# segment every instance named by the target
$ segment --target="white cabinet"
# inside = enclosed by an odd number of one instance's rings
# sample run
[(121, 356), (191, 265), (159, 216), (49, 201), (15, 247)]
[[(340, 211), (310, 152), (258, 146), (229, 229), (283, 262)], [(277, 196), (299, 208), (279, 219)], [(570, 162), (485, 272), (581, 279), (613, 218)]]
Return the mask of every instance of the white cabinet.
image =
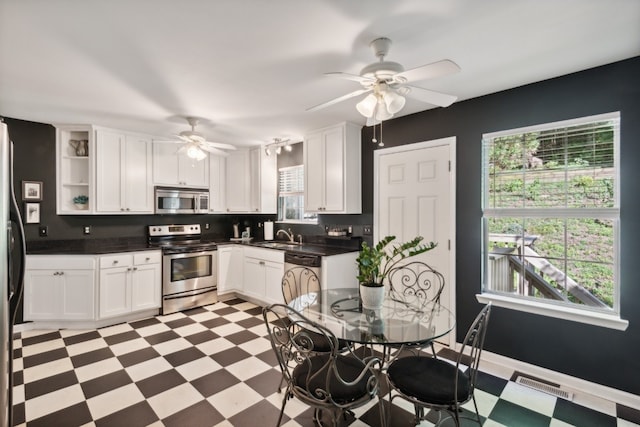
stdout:
[(159, 308), (161, 303), (161, 251), (145, 251), (144, 252), (126, 253), (99, 256), (99, 276), (100, 280), (99, 303), (99, 318), (101, 319), (123, 315), (142, 310)]
[(267, 303), (283, 303), (281, 287), (281, 282), (284, 271), (284, 251), (264, 249), (252, 247), (247, 247), (244, 251), (244, 286), (242, 294), (248, 297)]
[(226, 158), (226, 212), (249, 212), (251, 207), (250, 196), (250, 187), (251, 183), (250, 176), (250, 152), (247, 150), (237, 150), (230, 153)]
[(227, 212), (244, 212), (277, 214), (277, 156), (267, 156), (263, 149), (259, 147), (251, 150), (238, 150), (229, 154), (226, 159), (225, 190)]
[(225, 157), (209, 154), (210, 181), (209, 184), (210, 208), (210, 212), (226, 212), (227, 208), (226, 199), (226, 161)]
[(95, 258), (91, 256), (43, 255), (29, 255), (26, 259), (26, 270), (24, 286), (24, 320), (93, 320), (95, 316)]
[(321, 213), (344, 213), (353, 214), (362, 212), (361, 193), (361, 131), (359, 126), (346, 122), (335, 126), (325, 128), (308, 133), (304, 140), (304, 147), (303, 151), (305, 170), (305, 211)]
[[(58, 125), (56, 129), (56, 172), (57, 194), (56, 207), (58, 215), (69, 214), (92, 214), (95, 206), (94, 197), (95, 192), (94, 171), (95, 144), (93, 127), (88, 125)], [(82, 196), (88, 197), (88, 204), (75, 204), (74, 199)]]
[(186, 187), (208, 188), (209, 184), (209, 162), (207, 158), (199, 161), (188, 157), (186, 153), (177, 153), (182, 144), (159, 142), (153, 142), (153, 181), (155, 185)]
[(96, 213), (122, 214), (137, 213), (153, 213), (153, 193), (151, 151), (151, 140), (146, 136), (122, 133), (122, 132), (98, 128), (96, 132)]
[(222, 295), (231, 292), (241, 292), (243, 289), (243, 247), (239, 245), (226, 245), (218, 247), (218, 295)]
[(277, 214), (277, 155), (267, 156), (264, 149), (260, 148), (250, 150), (250, 212)]

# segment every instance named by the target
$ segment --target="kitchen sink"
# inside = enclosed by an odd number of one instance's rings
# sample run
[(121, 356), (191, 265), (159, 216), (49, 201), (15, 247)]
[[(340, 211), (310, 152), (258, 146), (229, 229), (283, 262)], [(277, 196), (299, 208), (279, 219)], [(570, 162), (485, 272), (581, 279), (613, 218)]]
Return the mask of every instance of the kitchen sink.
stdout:
[(256, 243), (255, 245), (266, 248), (285, 249), (300, 249), (301, 245), (297, 243), (285, 242), (259, 242), (261, 243)]

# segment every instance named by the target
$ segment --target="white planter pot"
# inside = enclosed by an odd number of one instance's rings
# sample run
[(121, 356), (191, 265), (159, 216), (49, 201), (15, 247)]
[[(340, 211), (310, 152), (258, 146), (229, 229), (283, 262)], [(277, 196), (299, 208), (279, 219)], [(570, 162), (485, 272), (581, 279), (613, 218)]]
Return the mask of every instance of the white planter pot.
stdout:
[(360, 294), (363, 308), (374, 310), (381, 307), (384, 300), (385, 292), (385, 287), (372, 287), (360, 285)]

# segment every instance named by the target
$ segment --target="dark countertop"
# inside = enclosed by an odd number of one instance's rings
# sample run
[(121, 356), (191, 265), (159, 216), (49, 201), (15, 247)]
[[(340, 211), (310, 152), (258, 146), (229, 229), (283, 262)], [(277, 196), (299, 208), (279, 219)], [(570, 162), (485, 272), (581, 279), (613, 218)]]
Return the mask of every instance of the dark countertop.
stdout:
[[(157, 247), (149, 246), (146, 238), (103, 238), (97, 239), (50, 240), (27, 242), (27, 255), (98, 255), (115, 253), (141, 251), (158, 249)], [(357, 238), (349, 239), (326, 239), (321, 236), (312, 236), (307, 243), (299, 245), (272, 247), (273, 243), (287, 244), (289, 242), (280, 240), (267, 242), (262, 241), (240, 242), (227, 239), (203, 239), (203, 241), (215, 243), (219, 246), (234, 244), (239, 244), (254, 247), (291, 252), (324, 256), (329, 256), (358, 251), (360, 246), (361, 239)]]

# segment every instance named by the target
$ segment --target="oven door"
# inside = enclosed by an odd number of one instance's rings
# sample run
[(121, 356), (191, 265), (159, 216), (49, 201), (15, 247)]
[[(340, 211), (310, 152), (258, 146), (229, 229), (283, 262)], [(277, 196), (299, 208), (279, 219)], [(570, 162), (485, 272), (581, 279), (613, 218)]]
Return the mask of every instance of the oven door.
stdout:
[(190, 252), (167, 254), (163, 255), (163, 296), (169, 295), (206, 288), (217, 288), (216, 251), (201, 251), (199, 252)]

